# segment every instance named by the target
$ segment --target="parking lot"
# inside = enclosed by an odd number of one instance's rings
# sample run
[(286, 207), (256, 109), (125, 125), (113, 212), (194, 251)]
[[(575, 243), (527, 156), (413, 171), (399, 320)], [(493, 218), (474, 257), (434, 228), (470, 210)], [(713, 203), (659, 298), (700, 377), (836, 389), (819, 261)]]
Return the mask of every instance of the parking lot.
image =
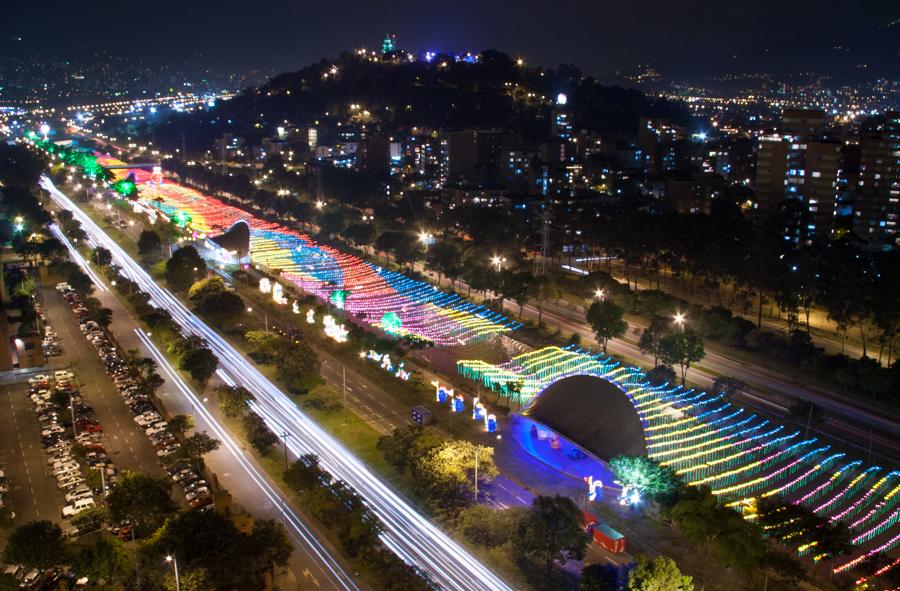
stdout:
[(35, 417), (33, 405), (28, 396), (28, 384), (22, 383), (2, 387), (2, 410), (0, 414), (0, 445), (5, 474), (9, 487), (8, 497), (9, 504), (16, 513), (16, 525), (38, 519), (61, 522), (60, 513), (63, 497), (56, 487), (56, 479), (47, 473), (46, 454), (41, 445), (40, 427)]
[(54, 365), (58, 364), (68, 367), (75, 375), (85, 401), (93, 407), (97, 421), (103, 426), (102, 441), (109, 455), (120, 469), (155, 475), (162, 474), (155, 451), (145, 433), (136, 426), (130, 411), (107, 374), (103, 364), (93, 348), (81, 332), (69, 306), (54, 288), (44, 288), (42, 292), (47, 318), (59, 335), (62, 354), (54, 359)]

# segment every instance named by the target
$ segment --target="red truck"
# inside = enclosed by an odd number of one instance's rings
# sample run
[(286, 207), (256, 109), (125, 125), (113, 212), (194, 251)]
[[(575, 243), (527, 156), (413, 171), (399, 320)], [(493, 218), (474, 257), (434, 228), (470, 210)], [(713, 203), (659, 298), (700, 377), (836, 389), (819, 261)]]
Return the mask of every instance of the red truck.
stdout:
[(583, 512), (585, 532), (591, 534), (595, 543), (612, 553), (621, 553), (626, 551), (626, 537), (622, 534), (609, 526), (599, 521), (597, 517), (589, 513)]

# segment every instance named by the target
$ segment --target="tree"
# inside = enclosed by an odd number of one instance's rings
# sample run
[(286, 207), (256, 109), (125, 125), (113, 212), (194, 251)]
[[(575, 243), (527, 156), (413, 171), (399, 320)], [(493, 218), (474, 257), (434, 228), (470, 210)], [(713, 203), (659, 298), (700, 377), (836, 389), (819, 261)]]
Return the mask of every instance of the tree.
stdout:
[(699, 362), (705, 355), (704, 344), (702, 338), (689, 328), (682, 331), (674, 331), (664, 336), (660, 342), (660, 358), (664, 363), (680, 365), (681, 371), (681, 380), (684, 385), (686, 378), (686, 373), (692, 363)]
[(297, 459), (288, 469), (284, 474), (284, 480), (287, 485), (299, 493), (304, 494), (330, 480), (330, 477), (326, 471), (320, 467), (318, 457), (312, 454), (304, 454)]
[(343, 212), (340, 208), (335, 208), (328, 211), (319, 217), (318, 224), (322, 232), (329, 238), (342, 232), (346, 226), (345, 218)]
[(213, 276), (196, 281), (190, 288), (188, 292), (188, 297), (190, 300), (200, 302), (208, 295), (221, 293), (227, 290), (224, 280), (218, 275)]
[(174, 252), (165, 265), (165, 276), (168, 286), (175, 291), (186, 291), (206, 272), (206, 263), (193, 246), (188, 245), (180, 248)]
[(137, 243), (139, 255), (144, 258), (150, 260), (155, 260), (161, 255), (162, 243), (159, 235), (154, 230), (143, 230), (140, 235)]
[(393, 466), (402, 474), (412, 467), (417, 458), (421, 457), (427, 451), (441, 443), (440, 439), (431, 430), (415, 424), (409, 424), (395, 427), (390, 435), (381, 436), (377, 443), (377, 448), (382, 454), (386, 461)]
[(430, 247), (426, 254), (426, 265), (432, 270), (438, 273), (438, 283), (441, 283), (442, 276), (447, 275), (450, 279), (459, 275), (460, 255), (458, 247), (452, 242), (448, 240), (441, 240)]
[(256, 520), (249, 536), (249, 546), (257, 549), (259, 564), (261, 569), (269, 568), (274, 579), (274, 566), (287, 566), (293, 551), (293, 546), (282, 525), (273, 520)]
[(611, 459), (610, 466), (617, 479), (625, 486), (636, 489), (642, 493), (656, 497), (674, 492), (679, 485), (678, 477), (671, 468), (662, 466), (658, 463), (644, 456), (630, 456), (620, 455)]
[(691, 577), (682, 574), (677, 565), (670, 557), (658, 556), (651, 561), (643, 556), (638, 556), (637, 563), (628, 575), (628, 591), (694, 591), (694, 586)]
[(653, 357), (654, 361), (654, 367), (657, 367), (660, 356), (660, 343), (662, 339), (670, 330), (669, 322), (664, 318), (660, 316), (653, 316), (648, 327), (642, 330), (638, 345), (641, 351), (645, 354)]
[(97, 246), (93, 251), (92, 255), (92, 259), (98, 266), (105, 267), (109, 266), (112, 262), (112, 257), (111, 252), (107, 249), (103, 247)]
[(558, 284), (555, 278), (549, 275), (539, 275), (534, 277), (528, 287), (528, 294), (536, 303), (538, 311), (538, 324), (541, 324), (544, 307), (547, 302), (559, 299), (561, 292)]
[(369, 223), (354, 223), (347, 227), (344, 232), (345, 237), (358, 246), (363, 247), (371, 245), (375, 237), (375, 228)]
[(630, 566), (626, 566), (605, 563), (603, 564), (591, 564), (584, 567), (579, 580), (579, 591), (627, 591), (626, 587), (630, 570)]
[(320, 363), (318, 357), (312, 347), (303, 341), (292, 344), (280, 352), (277, 359), (277, 376), (289, 391), (298, 394), (304, 394), (320, 382)]
[(189, 348), (181, 354), (179, 364), (180, 369), (188, 372), (194, 380), (201, 384), (205, 384), (213, 374), (218, 364), (218, 360), (211, 350), (204, 344), (196, 348)]
[(248, 403), (256, 400), (252, 393), (244, 387), (239, 385), (222, 385), (215, 388), (219, 404), (226, 416), (231, 417), (236, 417), (241, 415), (246, 411)]
[(446, 441), (431, 449), (416, 460), (414, 464), (414, 473), (418, 486), (434, 500), (451, 506), (463, 500), (467, 491), (474, 487), (474, 481), (477, 456), (477, 468), (479, 477), (493, 478), (498, 472), (493, 460), (493, 448), (478, 445), (462, 440)]
[(134, 472), (124, 472), (120, 478), (110, 489), (106, 499), (111, 521), (115, 523), (129, 521), (140, 535), (148, 535), (160, 527), (166, 519), (175, 512), (176, 506), (170, 495), (171, 484), (168, 479)]
[(524, 513), (525, 508), (514, 508), (499, 510), (483, 504), (478, 504), (465, 508), (459, 512), (457, 528), (465, 538), (474, 544), (487, 548), (502, 546), (512, 539), (518, 524)]
[(81, 547), (75, 555), (73, 563), (73, 570), (81, 576), (85, 576), (94, 581), (104, 581), (108, 584), (120, 584), (129, 580), (133, 573), (133, 560), (123, 542), (116, 538), (109, 536), (100, 536), (93, 545)]
[(174, 456), (190, 460), (199, 473), (201, 469), (203, 456), (216, 450), (220, 447), (220, 441), (211, 437), (204, 432), (196, 433), (182, 441), (181, 445), (176, 451)]
[(20, 564), (29, 568), (35, 568), (43, 570), (68, 562), (68, 549), (59, 526), (49, 521), (42, 520), (29, 522), (15, 529), (8, 539), (3, 554), (3, 561), (8, 564)]
[(283, 545), (272, 536), (244, 534), (226, 517), (215, 512), (188, 511), (171, 518), (150, 541), (146, 549), (147, 553), (162, 561), (162, 557), (170, 554), (177, 557), (179, 569), (186, 572), (196, 569), (204, 569), (208, 583), (204, 589), (260, 589), (261, 574), (268, 570), (273, 554), (280, 559), (283, 555)]
[(246, 311), (245, 304), (238, 294), (231, 290), (228, 290), (216, 293), (210, 293), (204, 296), (200, 302), (198, 310), (220, 324), (232, 326), (241, 321)]
[(500, 273), (500, 279), (498, 289), (501, 296), (500, 306), (502, 307), (503, 300), (507, 299), (511, 299), (517, 303), (520, 308), (519, 312), (520, 318), (527, 296), (529, 283), (532, 277), (531, 273), (524, 271), (519, 271), (505, 270)]
[(603, 345), (603, 351), (606, 352), (608, 340), (611, 338), (618, 338), (624, 335), (628, 327), (627, 323), (624, 319), (624, 309), (609, 300), (603, 300), (592, 303), (587, 312), (586, 317), (587, 321), (591, 326), (598, 339)]
[(167, 421), (166, 430), (171, 433), (177, 435), (182, 435), (187, 431), (194, 427), (194, 418), (190, 415), (178, 414), (173, 416)]
[(81, 534), (99, 530), (108, 519), (108, 512), (106, 508), (102, 506), (96, 505), (80, 512), (71, 519), (72, 525), (76, 527)]
[(342, 403), (341, 396), (332, 386), (325, 384), (319, 384), (314, 387), (305, 395), (303, 403), (303, 408), (315, 408), (327, 413), (332, 413), (342, 408)]
[(263, 419), (255, 413), (251, 412), (244, 415), (243, 421), (247, 434), (248, 440), (253, 448), (261, 455), (267, 455), (271, 449), (279, 440), (278, 436), (270, 430)]
[(584, 530), (582, 512), (571, 498), (558, 495), (552, 497), (548, 496), (536, 496), (518, 527), (516, 548), (522, 557), (543, 565), (548, 581), (552, 576), (554, 563), (558, 561), (563, 566), (567, 560), (581, 560), (585, 555), (589, 536)]

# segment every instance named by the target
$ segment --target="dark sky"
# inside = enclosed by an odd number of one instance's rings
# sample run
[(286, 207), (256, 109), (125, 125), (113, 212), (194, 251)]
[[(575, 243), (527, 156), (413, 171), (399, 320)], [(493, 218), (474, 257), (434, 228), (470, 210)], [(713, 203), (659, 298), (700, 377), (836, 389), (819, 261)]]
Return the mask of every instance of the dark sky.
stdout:
[(300, 0), (184, 0), (177, 2), (14, 0), (4, 3), (3, 33), (24, 36), (83, 42), (146, 59), (163, 62), (202, 52), (207, 63), (234, 68), (260, 66), (277, 70), (294, 69), (356, 45), (376, 46), (388, 31), (398, 33), (400, 46), (412, 50), (434, 49), (457, 50), (495, 48), (526, 57), (531, 64), (549, 66), (573, 62), (587, 73), (600, 75), (650, 61), (702, 62), (706, 59), (770, 48), (770, 59), (795, 58), (809, 47), (828, 47), (884, 39), (885, 54), (896, 59), (899, 24), (883, 29), (900, 16), (900, 2), (889, 0), (637, 0), (624, 1), (520, 0), (504, 2), (457, 0), (447, 2), (347, 0), (308, 2)]

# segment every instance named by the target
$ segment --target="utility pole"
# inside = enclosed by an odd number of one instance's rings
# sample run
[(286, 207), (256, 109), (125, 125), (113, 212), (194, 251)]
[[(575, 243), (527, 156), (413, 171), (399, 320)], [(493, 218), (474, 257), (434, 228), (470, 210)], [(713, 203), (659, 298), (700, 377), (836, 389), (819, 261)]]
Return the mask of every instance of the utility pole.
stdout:
[(187, 162), (186, 143), (186, 134), (183, 130), (181, 133), (182, 153), (182, 157), (183, 161)]
[(478, 499), (478, 463), (479, 447), (476, 443), (475, 448), (475, 455), (474, 478), (475, 501), (477, 505)]
[(131, 524), (131, 530), (132, 552), (134, 564), (135, 572), (135, 578), (136, 588), (140, 591), (141, 585), (139, 568), (136, 551), (135, 536), (135, 527), (137, 526), (137, 522)]
[(286, 443), (287, 439), (290, 435), (287, 431), (283, 431), (281, 435), (283, 440), (284, 458), (284, 470), (287, 471), (288, 467), (288, 452)]
[(540, 274), (542, 275), (546, 274), (547, 259), (549, 255), (550, 220), (550, 215), (549, 208), (545, 202), (542, 207), (543, 211), (542, 240), (541, 259)]
[(342, 363), (342, 404), (346, 410), (346, 394), (347, 390), (346, 381), (346, 369), (345, 364)]
[(78, 433), (77, 430), (75, 414), (73, 399), (71, 393), (69, 394), (70, 410), (71, 414), (73, 431), (73, 435), (77, 438)]

